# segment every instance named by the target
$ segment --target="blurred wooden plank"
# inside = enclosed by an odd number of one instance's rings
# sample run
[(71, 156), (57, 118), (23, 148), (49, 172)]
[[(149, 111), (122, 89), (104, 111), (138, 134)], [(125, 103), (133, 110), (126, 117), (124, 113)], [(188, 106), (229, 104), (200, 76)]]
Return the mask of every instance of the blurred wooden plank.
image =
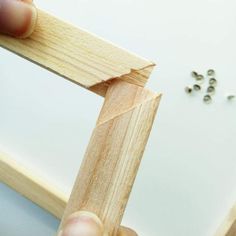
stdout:
[(228, 215), (225, 219), (221, 226), (220, 226), (215, 235), (216, 236), (236, 236), (236, 203), (233, 208), (230, 211)]
[(39, 178), (35, 176), (29, 171), (24, 168), (11, 159), (7, 154), (0, 153), (0, 181), (6, 184), (30, 200), (51, 213), (58, 218), (61, 218), (62, 216), (68, 200), (68, 196), (67, 196), (56, 189), (51, 185)]

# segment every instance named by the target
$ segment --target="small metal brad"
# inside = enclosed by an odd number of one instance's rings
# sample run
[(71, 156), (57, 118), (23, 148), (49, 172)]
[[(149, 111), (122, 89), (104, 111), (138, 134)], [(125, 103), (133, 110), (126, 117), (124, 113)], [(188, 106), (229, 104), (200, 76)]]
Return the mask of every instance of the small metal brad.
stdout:
[(203, 99), (204, 103), (208, 104), (212, 102), (212, 97), (208, 94), (204, 96)]
[(214, 86), (218, 85), (217, 84), (217, 80), (214, 78), (210, 78), (209, 81), (209, 85)]
[(204, 80), (204, 76), (199, 74), (196, 78), (197, 81), (199, 82), (203, 82)]
[(195, 91), (200, 91), (201, 90), (201, 86), (199, 84), (195, 84), (194, 83), (193, 88)]
[(187, 94), (191, 94), (193, 89), (191, 87), (187, 86), (186, 88), (185, 86), (185, 91)]
[(210, 76), (214, 76), (215, 74), (215, 70), (211, 69), (210, 68), (207, 72), (207, 75)]
[(196, 71), (192, 71), (191, 73), (192, 77), (197, 78), (198, 74)]
[(231, 94), (227, 96), (227, 100), (231, 101), (234, 100), (235, 100), (236, 96), (236, 95), (232, 94)]
[(215, 92), (215, 87), (213, 86), (209, 86), (207, 89), (207, 93), (211, 95), (213, 95)]

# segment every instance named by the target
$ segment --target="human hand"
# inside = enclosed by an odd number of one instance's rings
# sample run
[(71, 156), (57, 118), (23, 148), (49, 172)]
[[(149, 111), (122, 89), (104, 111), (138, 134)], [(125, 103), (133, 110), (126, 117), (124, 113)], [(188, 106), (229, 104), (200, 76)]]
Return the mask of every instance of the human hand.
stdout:
[(32, 2), (34, 1), (32, 0), (0, 0), (0, 33), (6, 34), (12, 36), (21, 38), (25, 38), (29, 36), (34, 30), (36, 24), (37, 18), (37, 11), (35, 7)]
[[(75, 213), (68, 217), (67, 221), (66, 221), (64, 229), (59, 233), (59, 236), (107, 236), (103, 231), (103, 225), (99, 218), (94, 214), (89, 212), (81, 211)], [(132, 230), (124, 227), (120, 227), (119, 231), (117, 236), (137, 236), (137, 234)]]

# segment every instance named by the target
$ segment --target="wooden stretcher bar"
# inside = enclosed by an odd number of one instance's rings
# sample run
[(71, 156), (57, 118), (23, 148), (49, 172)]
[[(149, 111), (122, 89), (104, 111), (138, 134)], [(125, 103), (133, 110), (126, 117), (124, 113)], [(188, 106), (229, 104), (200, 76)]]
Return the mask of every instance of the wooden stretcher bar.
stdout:
[(0, 35), (0, 46), (1, 46), (51, 71), (100, 95), (104, 96), (109, 85), (109, 81), (115, 78), (119, 78), (139, 86), (144, 86), (154, 66), (154, 63), (129, 52), (84, 30), (75, 27), (43, 11), (38, 10), (38, 22), (34, 32), (28, 39), (17, 39), (2, 35)]
[(10, 156), (4, 153), (0, 153), (0, 182), (5, 184), (12, 188), (25, 197), (35, 203), (55, 216), (60, 219), (62, 216), (67, 203), (69, 197), (64, 194), (51, 185), (46, 181), (36, 176), (31, 172), (27, 169), (13, 160)]
[(109, 86), (101, 112), (95, 127), (76, 181), (61, 223), (61, 228), (63, 227), (69, 215), (77, 211), (81, 210), (93, 212), (103, 221), (106, 235), (116, 235), (121, 223), (126, 205), (135, 179), (154, 119), (161, 96), (148, 90), (135, 85), (122, 81), (113, 81)]

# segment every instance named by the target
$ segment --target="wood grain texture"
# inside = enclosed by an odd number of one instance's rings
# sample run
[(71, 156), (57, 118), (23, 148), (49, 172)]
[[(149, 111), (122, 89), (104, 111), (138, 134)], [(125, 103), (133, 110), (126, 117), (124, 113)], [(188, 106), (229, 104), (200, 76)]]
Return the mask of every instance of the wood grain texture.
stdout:
[[(31, 172), (14, 161), (14, 163), (9, 155), (4, 154), (0, 152), (0, 171), (2, 171), (0, 175), (0, 183), (2, 182), (15, 190), (21, 194), (23, 191), (23, 196), (27, 198), (37, 205), (50, 213), (56, 217), (56, 218), (61, 219), (64, 213), (69, 197), (57, 190), (53, 186), (48, 184), (49, 183), (38, 176), (36, 178), (35, 173)], [(119, 236), (124, 236), (129, 229), (123, 226), (119, 227)], [(8, 175), (17, 177), (21, 182), (15, 180), (9, 181)], [(25, 185), (29, 185), (32, 188), (25, 188)], [(32, 197), (32, 189), (34, 192), (34, 196), (38, 197)], [(43, 204), (49, 202), (51, 204)], [(37, 183), (40, 182), (40, 184)], [(24, 186), (24, 188), (21, 187)]]
[[(64, 213), (69, 197), (56, 189), (46, 181), (40, 177), (35, 175), (35, 173), (31, 172), (14, 161), (12, 161), (12, 158), (8, 155), (0, 153), (0, 181), (5, 184), (17, 191), (27, 198), (59, 219), (61, 219)], [(236, 236), (236, 204), (231, 210), (229, 214), (223, 223), (216, 232), (215, 236)], [(49, 202), (51, 204), (44, 204)], [(33, 190), (33, 197), (32, 194), (32, 188)]]
[(135, 85), (130, 84), (122, 81), (113, 81), (109, 87), (106, 95), (104, 104), (89, 144), (68, 204), (62, 220), (60, 230), (64, 225), (66, 220), (69, 215), (78, 210), (86, 210), (95, 213), (103, 221), (107, 235), (112, 236), (116, 234), (121, 222), (123, 215), (137, 172), (144, 150), (153, 122), (161, 96)]
[(40, 178), (38, 178), (26, 169), (21, 166), (14, 161), (6, 154), (0, 153), (0, 182), (7, 184), (9, 186), (30, 200), (47, 210), (58, 218), (61, 218), (65, 208), (68, 200), (67, 196), (56, 189)]
[(224, 221), (217, 231), (215, 235), (216, 236), (236, 236), (236, 204), (231, 210), (228, 215), (225, 219)]
[(0, 35), (0, 46), (1, 46), (39, 65), (45, 68), (98, 94), (104, 96), (108, 86), (108, 82), (112, 79), (119, 78), (126, 81), (140, 86), (144, 86), (153, 68), (154, 64), (147, 60), (137, 56), (81, 29), (79, 29), (52, 16), (38, 9), (38, 22), (34, 32), (28, 39), (17, 39), (2, 35)]

